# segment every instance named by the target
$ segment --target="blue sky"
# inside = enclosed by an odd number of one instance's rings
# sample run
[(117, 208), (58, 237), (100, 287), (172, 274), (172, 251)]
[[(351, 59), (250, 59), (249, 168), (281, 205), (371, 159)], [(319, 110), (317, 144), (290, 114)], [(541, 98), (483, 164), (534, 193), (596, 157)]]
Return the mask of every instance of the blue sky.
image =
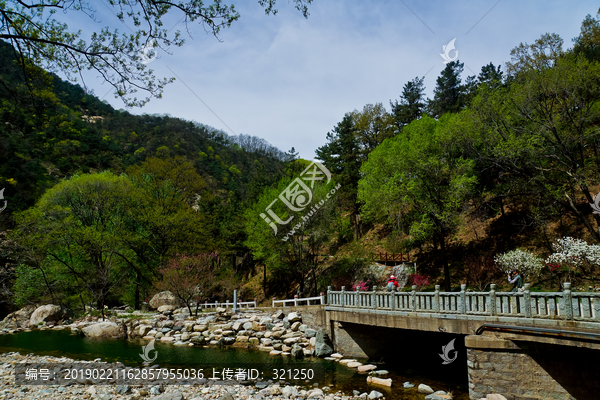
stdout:
[[(491, 0), (479, 1), (416, 1), (314, 0), (307, 20), (288, 1), (279, 0), (277, 16), (266, 16), (256, 0), (235, 3), (241, 19), (220, 34), (221, 43), (198, 25), (190, 27), (191, 38), (184, 32), (186, 43), (183, 47), (171, 49), (171, 55), (162, 52), (149, 65), (158, 76), (176, 76), (177, 80), (166, 88), (162, 99), (154, 99), (143, 108), (129, 110), (136, 114), (168, 113), (173, 116), (200, 122), (232, 134), (244, 133), (261, 137), (285, 151), (294, 146), (303, 158), (312, 159), (316, 148), (326, 143), (326, 134), (349, 112), (362, 109), (365, 104), (382, 102), (389, 111), (389, 101), (398, 99), (404, 84), (415, 77), (425, 76), (426, 93), (431, 98), (437, 76), (445, 65), (441, 56), (442, 46), (454, 39), (459, 61), (466, 63), (463, 79), (468, 75), (478, 74), (482, 66), (491, 62), (498, 66), (510, 60), (510, 50), (521, 42), (531, 43), (545, 33), (557, 33), (564, 39), (565, 47), (571, 47), (571, 39), (578, 35), (582, 21), (587, 14), (595, 15), (599, 7), (597, 2)], [(117, 108), (124, 108), (122, 102), (111, 94), (109, 86), (96, 76), (89, 75), (85, 77), (89, 88)], [(95, 5), (101, 24), (128, 31), (100, 0)], [(87, 31), (95, 26), (84, 19), (68, 20), (70, 26)], [(183, 31), (185, 26), (173, 15), (164, 24)]]

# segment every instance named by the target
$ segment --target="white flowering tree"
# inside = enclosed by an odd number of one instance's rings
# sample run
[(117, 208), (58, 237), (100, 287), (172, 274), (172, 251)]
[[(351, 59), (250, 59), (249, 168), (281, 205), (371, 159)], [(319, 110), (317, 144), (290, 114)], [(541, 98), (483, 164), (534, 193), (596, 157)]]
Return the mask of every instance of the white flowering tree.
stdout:
[(558, 265), (560, 269), (567, 271), (567, 279), (572, 282), (578, 272), (588, 275), (594, 285), (594, 279), (593, 275), (594, 271), (600, 264), (600, 245), (591, 245), (580, 239), (569, 237), (564, 237), (556, 240), (552, 245), (554, 252), (546, 260), (547, 264)]
[(539, 276), (544, 267), (543, 259), (526, 250), (516, 249), (508, 252), (497, 255), (494, 259), (495, 265), (504, 272), (508, 274), (511, 271), (515, 269), (519, 271), (523, 277), (532, 275)]

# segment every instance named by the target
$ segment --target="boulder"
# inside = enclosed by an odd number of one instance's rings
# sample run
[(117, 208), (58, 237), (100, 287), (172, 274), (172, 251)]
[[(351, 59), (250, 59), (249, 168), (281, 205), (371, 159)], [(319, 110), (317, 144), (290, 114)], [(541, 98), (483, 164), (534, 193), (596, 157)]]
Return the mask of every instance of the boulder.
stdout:
[(206, 339), (205, 337), (201, 335), (199, 335), (191, 337), (190, 342), (194, 343), (195, 344), (204, 344)]
[(307, 394), (307, 398), (320, 397), (324, 395), (323, 391), (320, 389), (311, 389)]
[(291, 323), (297, 322), (302, 320), (302, 319), (299, 313), (295, 312), (291, 312), (287, 317), (288, 321)]
[(172, 311), (174, 311), (176, 308), (176, 306), (172, 305), (160, 305), (162, 306), (158, 307), (157, 311), (161, 313)]
[(153, 296), (149, 303), (150, 307), (154, 309), (157, 309), (162, 306), (166, 305), (175, 306), (174, 310), (180, 305), (179, 300), (169, 291), (160, 292)]
[(123, 338), (125, 335), (122, 329), (115, 323), (106, 321), (90, 325), (85, 327), (80, 330), (86, 337), (93, 338), (112, 338), (114, 339)]
[(221, 337), (218, 341), (218, 345), (231, 345), (235, 343), (236, 339), (235, 337)]
[(274, 320), (283, 319), (284, 317), (284, 312), (282, 310), (278, 310), (272, 315), (272, 319)]
[(390, 387), (392, 386), (392, 379), (384, 379), (370, 376), (368, 377), (367, 378), (367, 382), (373, 384)]
[(291, 353), (293, 357), (298, 358), (303, 358), (304, 356), (304, 352), (302, 347), (296, 344), (295, 343), (292, 347)]
[(38, 308), (31, 314), (29, 323), (29, 327), (33, 327), (37, 326), (41, 322), (46, 322), (57, 321), (65, 317), (66, 313), (60, 306), (56, 305), (48, 304)]
[(380, 398), (384, 396), (383, 394), (377, 391), (373, 390), (374, 391), (371, 391), (367, 397), (370, 400), (372, 400)]
[(421, 393), (426, 394), (430, 394), (434, 393), (433, 389), (427, 385), (423, 384), (419, 384), (418, 388), (418, 392)]
[(360, 372), (367, 372), (373, 370), (377, 368), (375, 365), (367, 364), (368, 365), (364, 365), (358, 366), (358, 369), (356, 369)]
[(452, 396), (444, 391), (437, 391), (437, 392), (430, 394), (425, 397), (425, 400), (451, 400)]
[(486, 396), (486, 400), (508, 400), (503, 395), (499, 394), (489, 394)]
[(282, 390), (282, 395), (287, 398), (295, 398), (299, 396), (299, 392), (298, 391), (295, 387), (289, 386), (285, 386)]
[(333, 346), (330, 340), (326, 331), (321, 328), (317, 333), (316, 337), (315, 346), (315, 355), (318, 357), (324, 357), (328, 356), (334, 352)]
[(30, 320), (31, 315), (36, 309), (36, 307), (32, 305), (28, 305), (17, 311), (6, 316), (0, 323), (0, 330), (5, 329), (13, 329), (22, 328), (27, 326)]
[(298, 331), (300, 326), (302, 325), (301, 322), (297, 322), (299, 321), (292, 323), (290, 329), (295, 332), (296, 331)]

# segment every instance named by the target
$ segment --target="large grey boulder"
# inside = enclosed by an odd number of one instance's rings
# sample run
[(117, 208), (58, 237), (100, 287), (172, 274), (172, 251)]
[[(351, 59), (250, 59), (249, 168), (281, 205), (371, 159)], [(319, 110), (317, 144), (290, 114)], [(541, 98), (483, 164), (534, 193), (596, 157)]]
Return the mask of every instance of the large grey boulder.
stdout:
[(31, 315), (29, 325), (30, 327), (34, 327), (43, 322), (54, 322), (60, 320), (66, 316), (66, 312), (58, 305), (49, 304), (37, 308)]
[(303, 358), (304, 356), (304, 352), (302, 347), (297, 344), (294, 344), (292, 347), (291, 353), (293, 357), (298, 358)]
[(30, 320), (31, 315), (36, 309), (36, 307), (32, 305), (28, 305), (19, 310), (8, 315), (0, 322), (0, 330), (5, 329), (14, 329), (27, 327)]
[(165, 305), (179, 307), (180, 304), (179, 301), (172, 292), (168, 291), (160, 292), (153, 296), (149, 303), (150, 307), (154, 309), (158, 309), (160, 307)]
[(123, 338), (125, 335), (122, 329), (115, 323), (106, 321), (108, 322), (102, 322), (87, 326), (81, 329), (82, 333), (87, 337), (92, 338), (112, 338), (114, 339)]
[(296, 312), (291, 312), (287, 317), (288, 321), (291, 323), (297, 322), (302, 320), (300, 314)]
[(317, 333), (316, 337), (315, 348), (315, 355), (319, 357), (324, 357), (328, 356), (334, 352), (333, 345), (326, 331), (321, 328)]

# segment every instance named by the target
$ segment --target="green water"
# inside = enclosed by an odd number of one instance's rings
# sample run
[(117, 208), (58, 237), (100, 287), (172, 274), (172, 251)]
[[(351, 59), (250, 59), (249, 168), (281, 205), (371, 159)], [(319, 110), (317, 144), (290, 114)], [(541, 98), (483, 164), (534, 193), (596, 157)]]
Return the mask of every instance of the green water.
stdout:
[[(311, 381), (303, 382), (294, 381), (293, 384), (301, 384), (307, 386), (330, 387), (334, 390), (341, 390), (349, 394), (354, 390), (369, 392), (374, 389), (384, 394), (388, 399), (401, 400), (423, 399), (423, 394), (416, 394), (416, 388), (404, 389), (401, 384), (407, 380), (416, 385), (423, 382), (436, 390), (452, 391), (454, 398), (459, 400), (468, 399), (468, 394), (464, 387), (450, 383), (437, 381), (412, 372), (400, 366), (377, 364), (378, 368), (390, 371), (387, 377), (392, 378), (395, 387), (369, 386), (366, 382), (366, 376), (335, 362), (313, 358), (299, 361), (290, 357), (272, 356), (265, 352), (255, 350), (226, 347), (200, 347), (178, 346), (156, 343), (155, 348), (158, 355), (153, 363), (163, 368), (194, 368), (215, 366), (220, 367), (237, 368), (248, 365), (260, 366), (261, 370), (267, 370), (290, 367), (313, 368), (317, 371), (317, 377)], [(78, 360), (93, 360), (98, 358), (107, 362), (120, 362), (131, 367), (143, 367), (141, 356), (143, 341), (108, 340), (89, 339), (66, 330), (61, 331), (45, 330), (42, 331), (23, 332), (11, 335), (0, 335), (0, 353), (12, 352), (70, 358)], [(358, 360), (364, 363), (368, 360)]]

